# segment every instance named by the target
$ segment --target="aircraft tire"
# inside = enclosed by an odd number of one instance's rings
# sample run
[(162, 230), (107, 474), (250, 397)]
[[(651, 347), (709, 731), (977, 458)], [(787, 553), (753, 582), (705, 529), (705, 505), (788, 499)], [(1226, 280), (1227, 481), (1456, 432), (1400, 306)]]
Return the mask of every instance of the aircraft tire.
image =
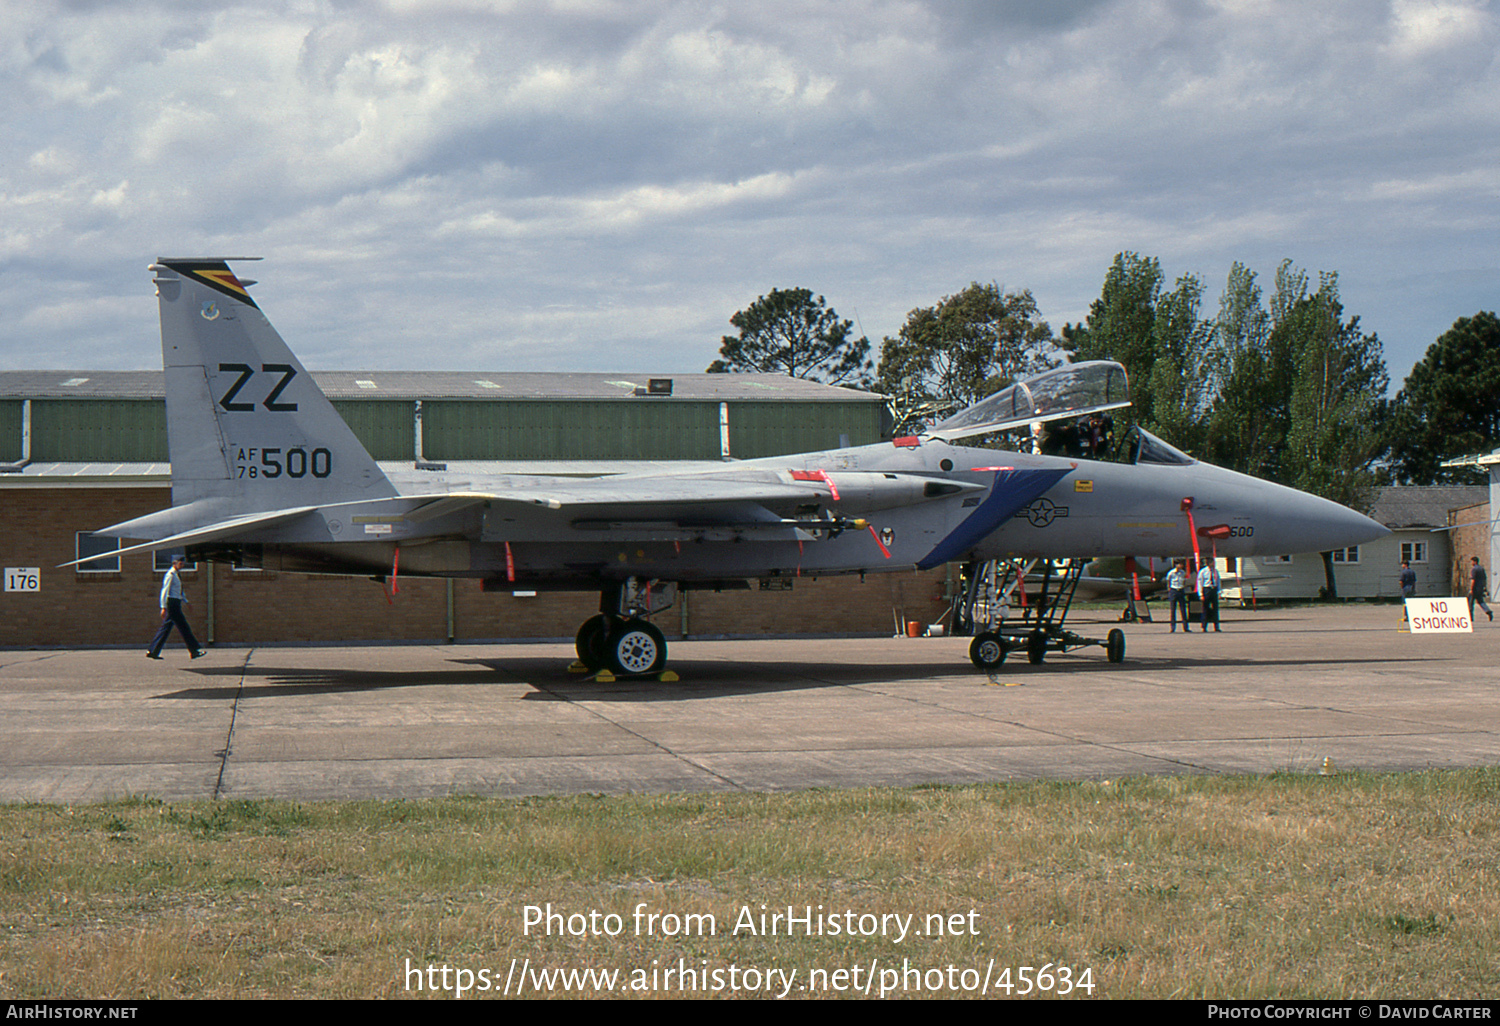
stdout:
[(610, 628), (609, 619), (602, 614), (596, 614), (583, 623), (577, 633), (575, 645), (579, 660), (592, 672), (597, 672), (606, 666), (604, 644)]
[(1126, 646), (1126, 639), (1123, 631), (1116, 628), (1109, 631), (1106, 638), (1106, 652), (1108, 661), (1112, 663), (1119, 663), (1123, 662)]
[(609, 633), (603, 645), (607, 668), (618, 675), (648, 675), (660, 672), (666, 665), (667, 648), (665, 639), (661, 631), (648, 621), (636, 619), (620, 621)]
[(1042, 664), (1045, 657), (1047, 642), (1046, 634), (1039, 630), (1031, 632), (1027, 639), (1027, 651), (1028, 659), (1031, 664)]
[(971, 642), (969, 653), (971, 661), (977, 668), (988, 671), (998, 669), (1006, 659), (1007, 650), (1005, 642), (995, 633), (986, 631), (976, 635)]

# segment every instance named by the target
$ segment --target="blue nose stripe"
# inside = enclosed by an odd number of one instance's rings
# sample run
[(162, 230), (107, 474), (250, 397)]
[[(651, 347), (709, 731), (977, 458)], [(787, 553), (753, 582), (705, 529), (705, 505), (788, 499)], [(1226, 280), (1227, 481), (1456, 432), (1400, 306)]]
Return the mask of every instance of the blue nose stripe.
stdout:
[(1071, 468), (997, 471), (989, 496), (957, 528), (936, 545), (930, 553), (916, 564), (921, 569), (927, 569), (959, 558), (1070, 472)]

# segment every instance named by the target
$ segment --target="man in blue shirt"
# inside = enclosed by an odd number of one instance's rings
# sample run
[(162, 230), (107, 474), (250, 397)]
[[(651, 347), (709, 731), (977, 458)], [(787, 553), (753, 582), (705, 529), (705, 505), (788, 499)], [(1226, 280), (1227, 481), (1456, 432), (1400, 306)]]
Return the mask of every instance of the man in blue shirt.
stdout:
[(1478, 556), (1473, 556), (1471, 560), (1470, 574), (1471, 584), (1468, 601), (1471, 622), (1474, 617), (1474, 607), (1477, 603), (1486, 613), (1489, 620), (1493, 622), (1493, 614), (1485, 600), (1487, 593), (1487, 574), (1485, 569), (1479, 562)]
[(199, 646), (181, 608), (186, 600), (180, 579), (180, 572), (185, 562), (182, 555), (173, 555), (171, 567), (164, 576), (160, 596), (160, 603), (162, 623), (146, 654), (151, 659), (161, 659), (160, 650), (165, 643), (173, 626), (177, 627), (192, 658), (196, 659), (206, 653)]
[(1176, 632), (1177, 613), (1180, 606), (1184, 631), (1190, 633), (1189, 611), (1187, 595), (1187, 574), (1184, 562), (1180, 559), (1174, 561), (1171, 571), (1167, 574), (1168, 598), (1170, 612), (1169, 616), (1172, 634)]
[(1198, 572), (1197, 581), (1201, 604), (1201, 630), (1207, 632), (1209, 623), (1212, 622), (1214, 631), (1220, 632), (1218, 595), (1221, 581), (1219, 573), (1213, 562), (1209, 560)]

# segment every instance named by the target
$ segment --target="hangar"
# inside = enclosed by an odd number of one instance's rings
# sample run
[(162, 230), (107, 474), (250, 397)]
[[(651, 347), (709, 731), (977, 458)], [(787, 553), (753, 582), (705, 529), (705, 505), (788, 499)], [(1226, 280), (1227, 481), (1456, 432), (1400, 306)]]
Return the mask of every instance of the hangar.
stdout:
[[(329, 371), (312, 375), (372, 455), (386, 464), (498, 473), (586, 474), (588, 460), (676, 461), (758, 457), (879, 442), (886, 428), (884, 397), (773, 374), (692, 374), (661, 378), (616, 374)], [(94, 551), (87, 532), (171, 505), (163, 377), (160, 371), (0, 371), (0, 564), (6, 572), (0, 647), (145, 644), (154, 628), (163, 557), (139, 553), (63, 571), (58, 565)], [(205, 641), (233, 644), (415, 640), (448, 641), (568, 638), (598, 602), (586, 593), (486, 594), (475, 581), (420, 580), (368, 581), (202, 565), (186, 573), (190, 618)], [(778, 590), (736, 594), (692, 593), (655, 621), (669, 638), (755, 634), (888, 634), (907, 618), (931, 623), (946, 609), (947, 569), (870, 577), (775, 581)]]

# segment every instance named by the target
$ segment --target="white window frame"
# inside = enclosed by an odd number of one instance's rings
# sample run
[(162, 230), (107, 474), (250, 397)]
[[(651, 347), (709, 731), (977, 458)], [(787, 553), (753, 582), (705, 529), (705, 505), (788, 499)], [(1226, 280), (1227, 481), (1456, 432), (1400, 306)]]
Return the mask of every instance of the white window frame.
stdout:
[(1414, 564), (1424, 564), (1428, 562), (1429, 547), (1426, 541), (1407, 541), (1400, 543), (1401, 561)]
[(1346, 549), (1335, 549), (1332, 553), (1332, 562), (1336, 564), (1356, 564), (1360, 563), (1360, 546), (1352, 546)]

